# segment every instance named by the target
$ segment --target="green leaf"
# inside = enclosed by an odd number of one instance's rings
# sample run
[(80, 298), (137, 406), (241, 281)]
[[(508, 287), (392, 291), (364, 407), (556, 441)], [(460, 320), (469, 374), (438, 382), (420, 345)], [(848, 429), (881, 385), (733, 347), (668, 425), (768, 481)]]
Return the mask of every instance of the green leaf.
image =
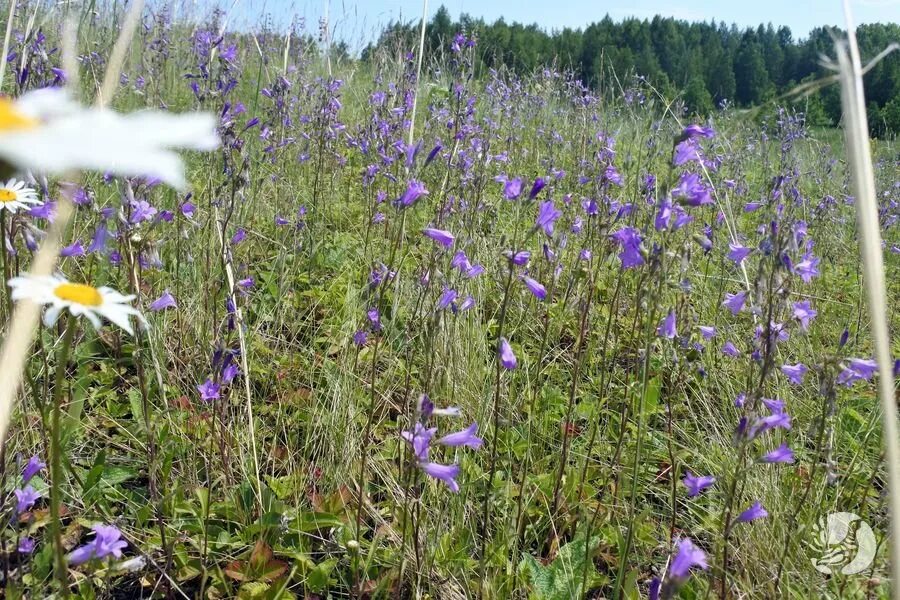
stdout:
[(92, 491), (100, 480), (104, 470), (106, 453), (104, 449), (100, 449), (93, 465), (84, 479), (83, 490), (83, 496), (87, 499)]
[(659, 401), (661, 385), (658, 377), (654, 377), (647, 382), (647, 387), (644, 393), (644, 415), (651, 415), (655, 413), (659, 410)]
[(144, 414), (140, 390), (136, 388), (129, 389), (127, 394), (131, 410), (132, 415), (136, 425), (142, 430), (144, 426)]
[(310, 591), (315, 592), (322, 592), (328, 588), (330, 581), (330, 575), (332, 571), (337, 564), (337, 559), (331, 558), (320, 563), (308, 573), (306, 584)]
[(532, 597), (541, 600), (565, 600), (582, 597), (585, 570), (587, 566), (587, 581), (591, 580), (594, 574), (592, 566), (588, 564), (591, 553), (600, 541), (599, 536), (592, 536), (587, 553), (584, 535), (578, 535), (570, 542), (561, 548), (557, 556), (549, 565), (545, 566), (527, 553), (519, 564), (519, 570), (527, 573), (532, 585)]
[(309, 512), (301, 512), (297, 517), (294, 523), (298, 531), (306, 533), (313, 532), (333, 527), (343, 526), (343, 521), (336, 515), (327, 513)]

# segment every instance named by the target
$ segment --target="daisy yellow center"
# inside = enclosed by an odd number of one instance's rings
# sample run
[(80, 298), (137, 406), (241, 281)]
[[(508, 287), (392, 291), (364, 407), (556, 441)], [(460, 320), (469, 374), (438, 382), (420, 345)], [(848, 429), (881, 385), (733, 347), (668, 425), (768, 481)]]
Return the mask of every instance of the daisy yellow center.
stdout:
[(101, 294), (97, 289), (89, 285), (73, 283), (62, 283), (55, 288), (53, 293), (57, 297), (63, 300), (87, 306), (100, 306), (103, 302)]
[(13, 191), (8, 189), (2, 188), (4, 189), (0, 189), (0, 203), (8, 203), (17, 200), (17, 194)]
[(38, 125), (38, 121), (16, 110), (14, 103), (9, 99), (4, 97), (0, 97), (0, 132), (6, 132), (33, 128)]

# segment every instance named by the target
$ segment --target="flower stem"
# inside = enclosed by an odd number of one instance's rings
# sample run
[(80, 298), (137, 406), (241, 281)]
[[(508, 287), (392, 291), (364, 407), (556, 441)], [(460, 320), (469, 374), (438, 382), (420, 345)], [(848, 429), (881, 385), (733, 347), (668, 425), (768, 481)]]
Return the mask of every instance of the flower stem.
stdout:
[(72, 345), (76, 328), (76, 318), (68, 313), (61, 346), (58, 351), (53, 396), (50, 433), (50, 473), (51, 477), (50, 496), (50, 529), (54, 552), (54, 574), (58, 581), (60, 588), (60, 594), (64, 597), (68, 597), (68, 579), (65, 558), (65, 550), (62, 544), (60, 512), (62, 480), (62, 465), (61, 430), (60, 421), (64, 382), (69, 353)]

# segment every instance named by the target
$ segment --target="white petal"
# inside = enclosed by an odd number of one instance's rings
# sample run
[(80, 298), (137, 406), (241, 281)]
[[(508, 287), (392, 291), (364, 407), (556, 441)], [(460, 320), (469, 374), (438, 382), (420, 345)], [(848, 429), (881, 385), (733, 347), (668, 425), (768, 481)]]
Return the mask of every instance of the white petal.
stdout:
[(129, 314), (120, 310), (114, 309), (106, 309), (101, 313), (104, 317), (130, 334), (133, 335), (133, 330), (129, 318)]
[(100, 329), (102, 325), (102, 322), (94, 312), (89, 310), (84, 310), (83, 314), (88, 320), (94, 328), (96, 330)]
[(61, 305), (53, 305), (48, 307), (44, 314), (43, 318), (43, 322), (46, 327), (50, 327), (55, 324), (60, 314), (64, 307)]
[(209, 114), (188, 113), (176, 115), (155, 111), (149, 111), (123, 116), (109, 110), (87, 109), (73, 115), (51, 120), (37, 128), (0, 135), (0, 157), (23, 168), (56, 173), (72, 169), (106, 171), (125, 176), (155, 176), (177, 187), (184, 187), (183, 167), (180, 157), (168, 148), (183, 148), (203, 150), (214, 148), (219, 142), (215, 132), (215, 119)]

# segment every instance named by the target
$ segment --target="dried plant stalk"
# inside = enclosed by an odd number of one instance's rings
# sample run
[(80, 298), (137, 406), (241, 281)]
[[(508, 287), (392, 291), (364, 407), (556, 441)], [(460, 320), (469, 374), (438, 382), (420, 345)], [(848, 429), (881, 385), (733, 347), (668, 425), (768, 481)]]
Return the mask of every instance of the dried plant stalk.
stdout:
[(897, 525), (900, 518), (900, 440), (898, 436), (897, 411), (894, 395), (894, 379), (888, 327), (884, 269), (873, 166), (871, 160), (862, 76), (863, 72), (848, 0), (844, 0), (844, 10), (847, 29), (847, 40), (836, 44), (847, 156), (856, 208), (859, 239), (875, 354), (879, 369), (879, 391), (883, 421), (883, 439), (889, 490), (888, 498), (890, 511), (890, 560), (893, 598), (900, 598), (900, 530)]

